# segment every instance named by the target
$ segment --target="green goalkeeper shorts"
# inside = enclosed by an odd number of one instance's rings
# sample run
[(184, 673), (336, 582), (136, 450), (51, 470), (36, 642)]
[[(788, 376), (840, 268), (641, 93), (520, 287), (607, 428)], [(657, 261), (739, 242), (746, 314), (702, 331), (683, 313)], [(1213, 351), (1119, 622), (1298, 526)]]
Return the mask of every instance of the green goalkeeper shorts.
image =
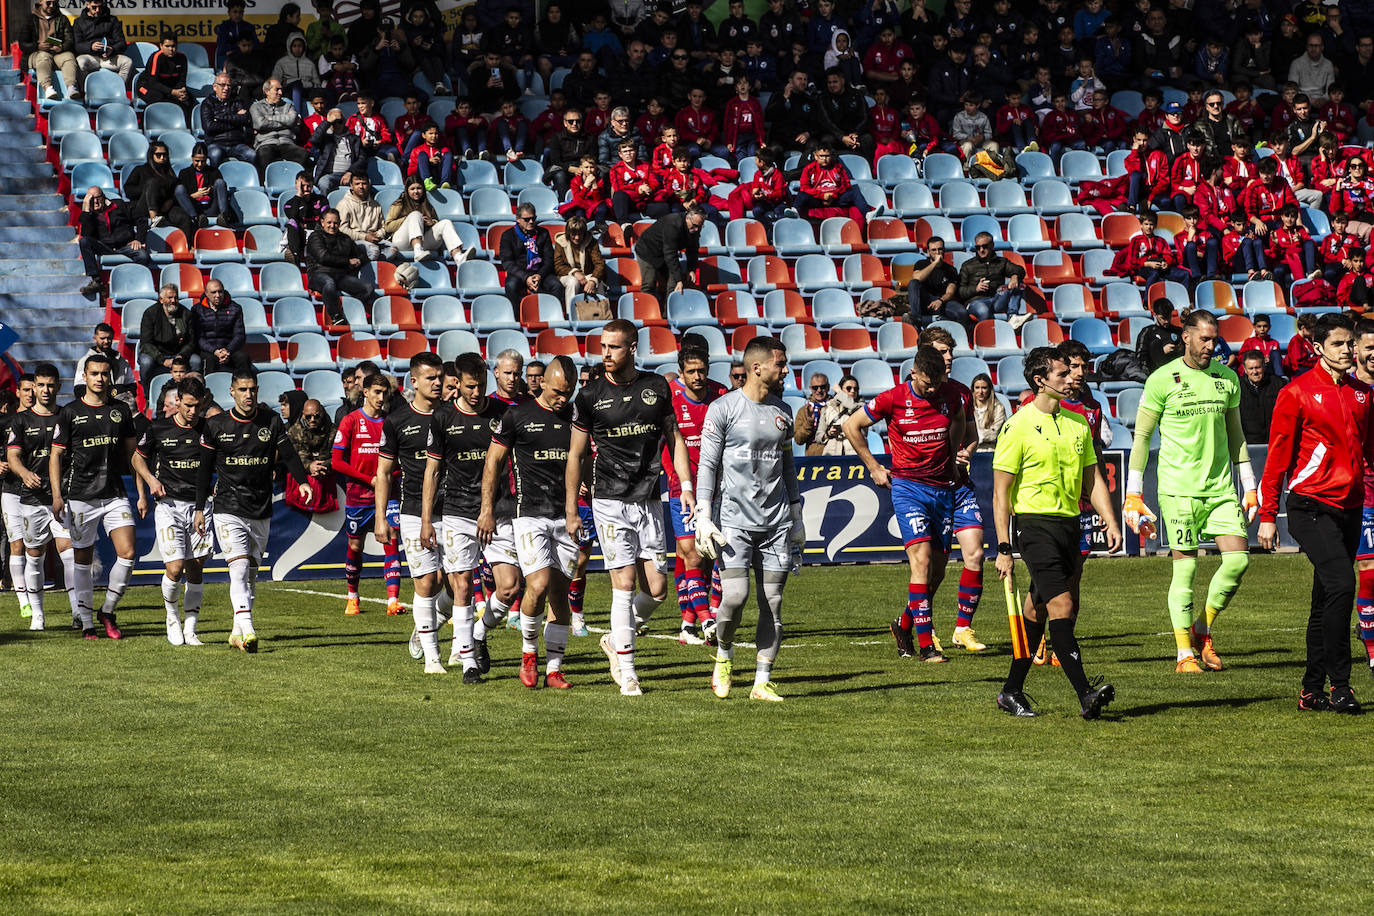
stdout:
[(1218, 536), (1234, 535), (1243, 538), (1248, 538), (1247, 527), (1238, 498), (1233, 494), (1214, 497), (1175, 496), (1159, 493), (1160, 510), (1159, 517), (1161, 527), (1165, 530), (1171, 548), (1184, 551), (1196, 550), (1200, 542)]

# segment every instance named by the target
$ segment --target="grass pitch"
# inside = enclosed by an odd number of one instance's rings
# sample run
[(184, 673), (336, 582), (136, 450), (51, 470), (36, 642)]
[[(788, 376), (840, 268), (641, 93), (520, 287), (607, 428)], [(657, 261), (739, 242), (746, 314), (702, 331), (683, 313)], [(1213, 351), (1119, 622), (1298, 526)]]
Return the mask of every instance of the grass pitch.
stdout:
[[(573, 691), (527, 690), (517, 682), (518, 634), (494, 633), (489, 683), (464, 688), (457, 674), (425, 678), (404, 649), (411, 618), (389, 618), (373, 603), (361, 617), (343, 617), (339, 582), (261, 584), (256, 619), (263, 652), (251, 658), (227, 647), (227, 588), (208, 587), (200, 650), (167, 645), (156, 588), (130, 589), (120, 613), (126, 641), (86, 644), (65, 628), (65, 596), (48, 594), (50, 631), (28, 634), (9, 594), (0, 598), (0, 912), (107, 913), (918, 912), (1357, 912), (1369, 909), (1369, 721), (1296, 711), (1310, 568), (1301, 557), (1257, 557), (1216, 635), (1225, 673), (1176, 676), (1164, 600), (1169, 564), (1160, 560), (1090, 561), (1079, 633), (1089, 673), (1108, 675), (1118, 695), (1102, 722), (1084, 723), (1061, 671), (1036, 668), (1027, 685), (1043, 717), (1016, 721), (993, 708), (1009, 655), (1004, 606), (991, 566), (977, 628), (991, 649), (937, 666), (898, 660), (885, 626), (904, 602), (906, 569), (894, 566), (810, 569), (789, 584), (784, 611), (788, 638), (775, 673), (785, 704), (749, 703), (746, 688), (722, 703), (710, 694), (708, 652), (661, 637), (642, 641), (643, 699), (620, 698), (593, 638), (573, 639), (567, 667)], [(605, 626), (608, 586), (594, 575), (587, 602), (590, 624)], [(953, 623), (953, 582), (937, 598), (938, 629), (947, 642)], [(749, 681), (753, 658), (738, 650), (739, 680)], [(674, 614), (655, 619), (656, 635), (675, 633)], [(1358, 666), (1355, 687), (1370, 700), (1366, 674)]]

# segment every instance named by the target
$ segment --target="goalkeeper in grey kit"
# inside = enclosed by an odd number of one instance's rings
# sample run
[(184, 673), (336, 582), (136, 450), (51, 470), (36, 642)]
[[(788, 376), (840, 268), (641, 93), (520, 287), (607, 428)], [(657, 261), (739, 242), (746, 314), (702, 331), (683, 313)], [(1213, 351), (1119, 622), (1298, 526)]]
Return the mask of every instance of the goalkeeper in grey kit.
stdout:
[[(792, 562), (791, 549), (804, 545), (806, 537), (792, 453), (793, 418), (780, 396), (788, 367), (785, 347), (773, 337), (755, 337), (744, 350), (745, 385), (713, 401), (703, 423), (697, 479), (696, 546), (703, 557), (721, 559), (721, 598), (717, 613), (717, 650), (711, 688), (722, 700), (730, 693), (734, 638), (740, 613), (749, 595), (749, 574), (755, 575), (759, 608), (756, 673), (749, 699), (781, 702), (770, 674), (782, 641), (781, 598)], [(712, 518), (717, 500), (719, 524)]]

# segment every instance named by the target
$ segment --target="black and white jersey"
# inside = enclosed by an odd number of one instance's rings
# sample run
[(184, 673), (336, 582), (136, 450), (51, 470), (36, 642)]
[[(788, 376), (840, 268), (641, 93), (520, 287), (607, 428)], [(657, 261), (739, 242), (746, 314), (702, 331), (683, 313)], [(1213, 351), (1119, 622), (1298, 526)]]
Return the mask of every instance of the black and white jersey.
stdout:
[[(488, 396), (479, 413), (469, 414), (450, 402), (437, 405), (432, 420), (428, 456), (443, 461), (440, 487), (442, 512), (445, 517), (475, 519), (480, 512), (482, 479), (492, 436), (501, 418), (509, 409), (504, 402)], [(514, 499), (509, 460), (502, 481), (498, 484), (495, 514), (497, 518), (510, 518), (514, 509)]]
[[(20, 462), (29, 470), (38, 476), (42, 482), (40, 488), (31, 490), (23, 485), (16, 474), (8, 476), (6, 492), (18, 493), (22, 504), (51, 506), (52, 496), (49, 475), (49, 459), (53, 434), (58, 414), (41, 414), (31, 409), (15, 415), (9, 425), (6, 443), (7, 455), (13, 455), (17, 451)], [(10, 480), (15, 485), (12, 491), (8, 486)]]
[(304, 468), (286, 434), (285, 426), (279, 415), (263, 405), (258, 405), (252, 417), (244, 420), (234, 408), (202, 421), (202, 481), (212, 472), (216, 475), (215, 498), (215, 513), (250, 519), (271, 518), (274, 474), (278, 460), (283, 461), (298, 480), (306, 480)]
[(103, 405), (90, 405), (83, 398), (64, 405), (58, 413), (51, 445), (67, 451), (67, 461), (62, 483), (64, 498), (88, 502), (127, 495), (120, 477), (127, 472), (127, 446), (134, 436), (131, 410), (123, 403), (115, 400)]
[(139, 438), (137, 450), (147, 463), (152, 474), (163, 486), (169, 498), (194, 502), (200, 468), (205, 458), (202, 443), (202, 423), (187, 428), (171, 416), (152, 421)]
[(572, 427), (572, 407), (568, 405), (556, 412), (550, 411), (536, 399), (530, 399), (505, 412), (493, 436), (493, 441), (510, 449), (515, 483), (516, 517), (563, 518), (565, 510), (565, 478)]
[[(383, 422), (381, 443), (378, 448), (378, 456), (392, 460), (400, 468), (400, 511), (402, 515), (420, 516), (423, 493), (423, 481), (428, 459), (430, 432), (434, 412), (423, 412), (414, 408), (413, 404), (405, 403), (390, 411)], [(436, 495), (436, 510), (440, 502)]]
[(575, 396), (573, 425), (589, 433), (595, 448), (593, 467), (592, 494), (597, 499), (611, 498), (629, 502), (656, 499), (660, 494), (661, 451), (663, 439), (670, 437), (675, 423), (670, 386), (665, 378), (653, 373), (639, 372), (631, 382), (617, 384), (607, 377), (592, 380)]

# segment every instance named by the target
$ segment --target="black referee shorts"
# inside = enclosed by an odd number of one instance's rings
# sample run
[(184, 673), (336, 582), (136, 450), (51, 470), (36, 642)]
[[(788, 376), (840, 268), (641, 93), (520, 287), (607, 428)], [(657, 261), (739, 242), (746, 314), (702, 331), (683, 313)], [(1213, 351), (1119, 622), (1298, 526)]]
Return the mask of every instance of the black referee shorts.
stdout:
[(1029, 570), (1031, 582), (1030, 596), (1035, 605), (1042, 606), (1049, 600), (1070, 591), (1070, 582), (1077, 570), (1079, 562), (1080, 521), (1077, 516), (1070, 517), (1043, 515), (1017, 515), (1016, 520), (1016, 547)]

